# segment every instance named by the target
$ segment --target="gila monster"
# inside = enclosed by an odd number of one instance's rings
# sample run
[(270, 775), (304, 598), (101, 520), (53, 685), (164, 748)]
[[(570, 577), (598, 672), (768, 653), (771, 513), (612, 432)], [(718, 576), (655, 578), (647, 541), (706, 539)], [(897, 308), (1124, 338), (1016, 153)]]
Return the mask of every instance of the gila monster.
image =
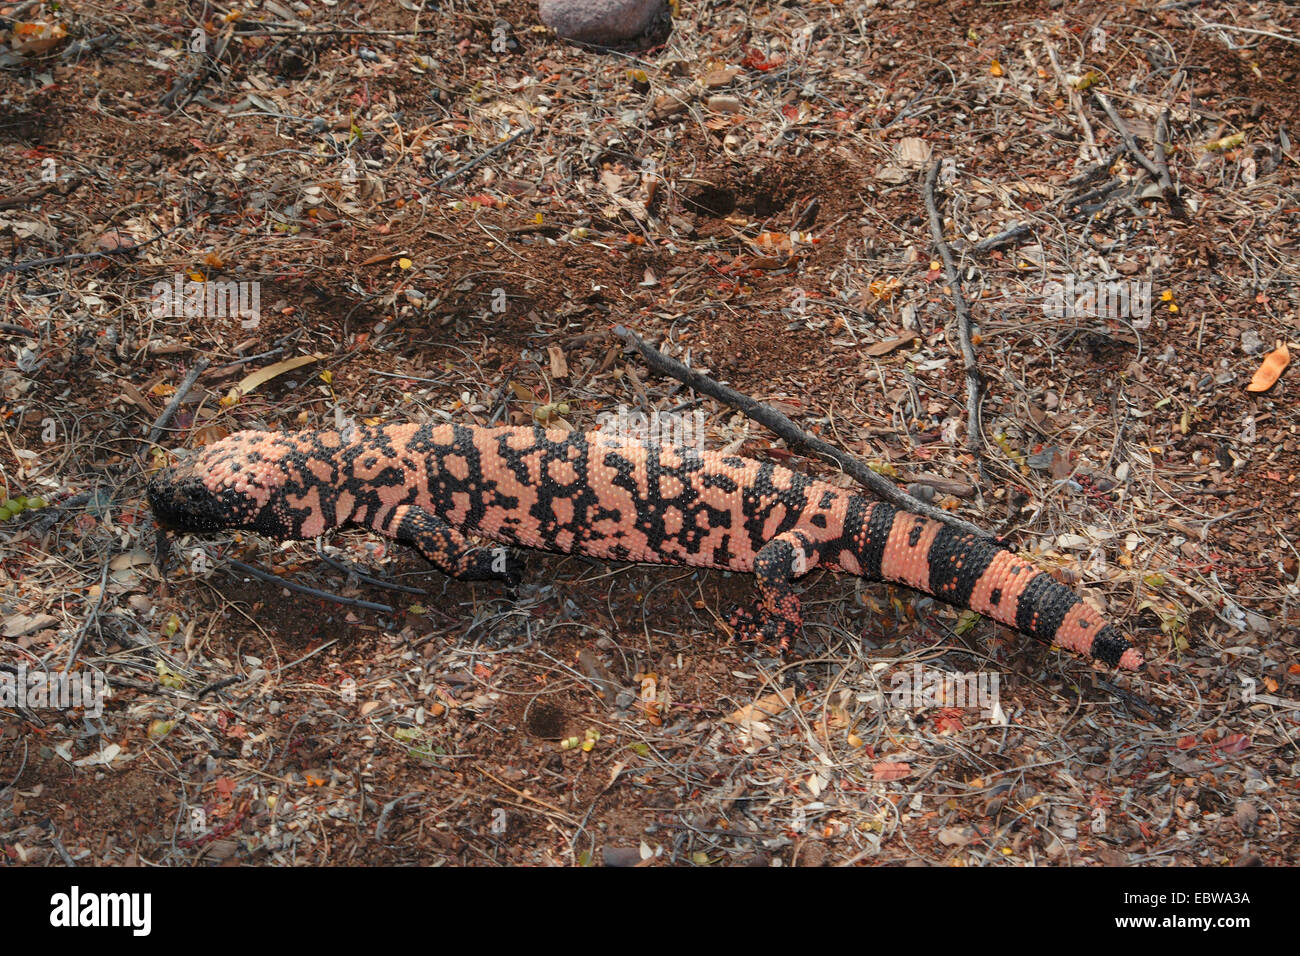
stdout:
[(1137, 671), (1145, 666), (1141, 652), (1069, 589), (989, 536), (966, 533), (768, 462), (681, 446), (614, 442), (607, 433), (448, 424), (407, 424), (340, 431), (237, 432), (208, 446), (190, 465), (163, 469), (150, 482), (146, 494), (159, 524), (186, 533), (247, 528), (276, 539), (310, 539), (340, 525), (360, 525), (416, 548), (439, 569), (461, 580), (519, 581), (521, 565), (501, 548), (471, 546), (465, 533), (504, 543), (604, 559), (690, 565), (754, 573), (761, 600), (753, 611), (739, 610), (730, 619), (739, 639), (787, 644), (801, 627), (800, 602), (790, 582), (817, 566), (906, 585), (1109, 665)]

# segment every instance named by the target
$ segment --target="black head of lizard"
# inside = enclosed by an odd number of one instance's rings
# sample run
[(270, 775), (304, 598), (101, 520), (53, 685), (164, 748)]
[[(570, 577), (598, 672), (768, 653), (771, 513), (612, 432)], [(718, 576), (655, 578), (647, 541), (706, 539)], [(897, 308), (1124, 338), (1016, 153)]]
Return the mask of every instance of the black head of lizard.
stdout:
[(181, 532), (204, 533), (227, 528), (239, 528), (255, 530), (275, 538), (298, 537), (300, 523), (287, 504), (285, 491), (286, 477), (284, 449), (279, 447), (276, 434), (246, 431), (229, 436), (208, 447), (191, 463), (162, 469), (147, 483), (146, 496), (157, 521), (168, 529)]

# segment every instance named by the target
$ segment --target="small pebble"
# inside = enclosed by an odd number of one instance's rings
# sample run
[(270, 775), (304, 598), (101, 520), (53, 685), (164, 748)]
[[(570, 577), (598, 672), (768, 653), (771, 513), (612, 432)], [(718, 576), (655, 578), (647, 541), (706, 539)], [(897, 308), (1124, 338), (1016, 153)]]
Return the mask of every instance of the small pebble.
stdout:
[(641, 861), (641, 855), (638, 847), (607, 847), (602, 848), (602, 855), (603, 865), (607, 867), (633, 867)]
[(1243, 352), (1248, 355), (1256, 355), (1268, 350), (1268, 343), (1266, 343), (1255, 329), (1249, 329), (1241, 334), (1241, 347)]
[(922, 483), (911, 483), (906, 487), (907, 493), (924, 502), (929, 503), (933, 502), (935, 495), (935, 490), (931, 485)]

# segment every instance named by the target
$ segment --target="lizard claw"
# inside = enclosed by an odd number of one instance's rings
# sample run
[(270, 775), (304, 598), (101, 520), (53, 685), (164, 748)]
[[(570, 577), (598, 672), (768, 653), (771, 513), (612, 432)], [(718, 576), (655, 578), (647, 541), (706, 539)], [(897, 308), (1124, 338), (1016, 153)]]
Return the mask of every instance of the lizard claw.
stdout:
[(733, 630), (733, 640), (740, 642), (768, 645), (775, 644), (779, 652), (784, 656), (790, 642), (798, 633), (798, 623), (771, 615), (764, 608), (760, 607), (754, 611), (738, 607), (732, 614), (728, 622)]

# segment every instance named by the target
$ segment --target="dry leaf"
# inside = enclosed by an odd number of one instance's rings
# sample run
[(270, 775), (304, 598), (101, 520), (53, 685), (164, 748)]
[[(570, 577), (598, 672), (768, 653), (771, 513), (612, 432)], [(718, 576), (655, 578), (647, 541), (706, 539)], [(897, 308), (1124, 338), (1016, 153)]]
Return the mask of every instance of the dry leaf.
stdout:
[(972, 827), (948, 826), (939, 830), (937, 836), (940, 843), (946, 846), (965, 846), (971, 844), (975, 835)]
[(311, 355), (300, 356), (282, 361), (263, 368), (250, 374), (233, 387), (227, 397), (227, 401), (234, 401), (248, 394), (261, 385), (282, 374), (328, 357), (323, 353), (315, 353)]
[(4, 620), (3, 629), (0, 633), (6, 638), (16, 638), (49, 627), (58, 623), (58, 619), (50, 615), (41, 613), (30, 615), (20, 614), (9, 616)]
[(928, 164), (931, 156), (931, 148), (929, 143), (921, 137), (905, 137), (898, 142), (896, 149), (900, 165), (906, 168), (920, 168)]
[(67, 28), (61, 22), (26, 22), (14, 24), (10, 40), (10, 46), (15, 52), (29, 56), (36, 56), (47, 52), (60, 44), (67, 35)]
[(750, 269), (767, 270), (774, 270), (783, 268), (789, 265), (794, 261), (792, 257), (783, 258), (768, 256), (762, 256), (751, 259), (745, 266)]
[(763, 255), (784, 255), (788, 257), (793, 251), (793, 244), (789, 234), (769, 231), (764, 231), (759, 234), (753, 242), (754, 247)]
[(873, 765), (873, 779), (883, 781), (901, 779), (907, 777), (910, 773), (910, 764), (906, 763), (884, 762), (878, 762)]
[(550, 364), (550, 368), (552, 377), (558, 379), (565, 378), (568, 374), (568, 367), (563, 350), (558, 346), (548, 346), (548, 355)]
[(1273, 386), (1289, 363), (1289, 353), (1285, 342), (1280, 342), (1278, 348), (1265, 357), (1261, 365), (1246, 388), (1251, 392), (1261, 392), (1266, 391)]
[(869, 356), (874, 357), (881, 357), (905, 345), (912, 343), (917, 337), (910, 334), (891, 339), (875, 343), (867, 347), (866, 351)]
[(117, 230), (107, 230), (96, 239), (96, 245), (101, 249), (107, 251), (113, 251), (130, 248), (135, 245), (135, 241), (130, 235)]
[(383, 253), (371, 256), (366, 259), (361, 261), (357, 266), (366, 266), (390, 262), (394, 260), (409, 256), (409, 252), (393, 252), (391, 253)]
[(143, 549), (135, 549), (129, 552), (120, 553), (112, 558), (109, 563), (110, 570), (118, 571), (139, 566), (146, 566), (154, 562), (153, 556)]
[(777, 715), (795, 700), (794, 690), (784, 690), (768, 695), (738, 709), (724, 719), (728, 722), (736, 724), (742, 724)]

